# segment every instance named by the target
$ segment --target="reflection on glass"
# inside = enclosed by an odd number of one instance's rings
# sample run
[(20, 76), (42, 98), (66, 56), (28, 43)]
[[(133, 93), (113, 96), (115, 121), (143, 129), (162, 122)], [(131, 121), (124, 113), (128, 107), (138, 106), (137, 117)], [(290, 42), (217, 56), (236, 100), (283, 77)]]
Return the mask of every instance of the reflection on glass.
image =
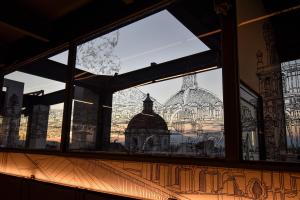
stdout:
[(25, 147), (25, 145), (27, 134), (28, 120), (28, 116), (27, 116), (23, 114), (21, 114), (20, 124), (19, 131), (19, 140), (18, 147), (23, 148)]
[[(122, 151), (131, 153), (172, 154), (191, 156), (216, 157), (224, 157), (223, 117), (222, 88), (221, 69), (208, 72), (186, 76), (185, 77), (138, 87), (132, 88), (117, 92), (113, 96), (112, 112), (111, 141), (113, 147), (112, 151)], [(203, 86), (214, 91), (214, 92), (199, 87), (199, 82)], [(208, 78), (214, 77), (213, 81)]]
[(91, 150), (95, 149), (95, 145), (97, 128), (98, 121), (97, 120), (99, 113), (98, 102), (99, 104), (99, 95), (94, 92), (93, 91), (83, 87), (75, 86), (74, 98), (73, 101), (72, 120), (71, 129), (70, 144), (70, 148), (74, 150)]
[(47, 139), (47, 148), (52, 149), (59, 149), (60, 142), (61, 136), (62, 123), (63, 109), (63, 103), (59, 103), (59, 104), (52, 105), (50, 106), (48, 122)]
[(259, 107), (259, 103), (258, 96), (254, 93), (248, 89), (242, 84), (241, 83), (240, 89), (240, 93), (241, 119), (242, 135), (243, 155), (243, 159), (246, 160), (259, 160), (259, 141), (258, 134), (259, 130), (257, 118), (258, 116), (258, 112), (260, 112)]
[(283, 82), (283, 92), (285, 108), (286, 133), (287, 141), (287, 148), (288, 154), (289, 159), (298, 160), (300, 159), (300, 101), (300, 60), (296, 60), (292, 61), (281, 63), (282, 76)]
[(63, 91), (59, 92), (64, 88), (64, 83), (46, 78), (48, 76), (46, 72), (44, 77), (38, 76), (22, 72), (16, 71), (5, 76), (3, 84), (3, 99), (1, 107), (0, 141), (1, 147), (16, 148), (45, 149), (59, 149), (62, 122), (63, 98)]

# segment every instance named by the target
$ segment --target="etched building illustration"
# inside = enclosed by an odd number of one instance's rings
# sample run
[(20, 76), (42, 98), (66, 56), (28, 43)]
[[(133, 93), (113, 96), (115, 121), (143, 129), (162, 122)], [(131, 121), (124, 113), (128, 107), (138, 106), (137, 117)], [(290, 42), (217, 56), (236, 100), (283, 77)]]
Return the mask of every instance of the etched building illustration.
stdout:
[(283, 86), (283, 90), (285, 109), (286, 130), (287, 136), (287, 146), (289, 153), (294, 153), (299, 154), (300, 144), (300, 104), (299, 106), (300, 100), (300, 60), (291, 61), (287, 62), (281, 64), (282, 76)]
[[(207, 90), (198, 87), (196, 75), (191, 75), (189, 76), (183, 77), (181, 89), (167, 100), (162, 109), (162, 115), (167, 122), (171, 132), (173, 133), (173, 138), (172, 143), (179, 152), (191, 153), (196, 152), (202, 155), (212, 155), (217, 154), (221, 157), (223, 145), (223, 105), (221, 100), (211, 92)], [(178, 135), (185, 137), (184, 141), (178, 141), (180, 136)]]
[(275, 47), (275, 43), (274, 34), (270, 23), (266, 22), (263, 26), (263, 34), (267, 52), (267, 63), (265, 64), (259, 61), (261, 56), (258, 56), (257, 69), (257, 74), (259, 81), (259, 92), (262, 97), (263, 101), (264, 130), (266, 145), (267, 159), (281, 159), (280, 155), (286, 155), (286, 138), (285, 125), (284, 104), (283, 97), (282, 80), (281, 69), (277, 53)]
[[(155, 138), (151, 132), (145, 133), (147, 129), (155, 129), (155, 122), (147, 123), (143, 122), (149, 120), (156, 120), (161, 122), (159, 127), (157, 128), (158, 132), (170, 132), (162, 137), (169, 137), (161, 142), (166, 141), (164, 148), (159, 152), (170, 152), (174, 153), (207, 156), (223, 156), (224, 141), (223, 132), (223, 105), (221, 100), (215, 95), (209, 91), (198, 87), (197, 78), (197, 74), (183, 77), (181, 87), (175, 94), (171, 95), (164, 104), (160, 103), (153, 96), (146, 97), (146, 94), (137, 88), (133, 88), (115, 93), (113, 99), (113, 106), (111, 134), (111, 142), (124, 144), (131, 151), (139, 149), (139, 151), (145, 150), (146, 146), (150, 144), (155, 145)], [(151, 112), (144, 113), (145, 109), (148, 104), (153, 105), (153, 109), (155, 117), (151, 116)], [(141, 114), (137, 114), (140, 110), (144, 110)], [(146, 98), (143, 105), (143, 109), (141, 103)], [(144, 132), (138, 136), (137, 132)], [(133, 136), (136, 131), (136, 135)]]
[[(31, 154), (11, 153), (6, 153), (2, 152), (0, 155), (0, 172), (10, 174), (27, 177), (34, 176), (36, 180), (48, 181), (59, 184), (66, 185), (73, 187), (82, 187), (96, 191), (103, 191), (116, 194), (130, 195), (136, 198), (141, 199), (166, 200), (170, 198), (178, 200), (190, 200), (207, 199), (218, 200), (222, 199), (257, 200), (295, 200), (300, 198), (300, 174), (296, 172), (283, 172), (274, 170), (250, 169), (187, 165), (124, 161), (92, 159), (68, 158), (57, 156)], [(24, 164), (21, 166), (16, 164), (22, 161)]]

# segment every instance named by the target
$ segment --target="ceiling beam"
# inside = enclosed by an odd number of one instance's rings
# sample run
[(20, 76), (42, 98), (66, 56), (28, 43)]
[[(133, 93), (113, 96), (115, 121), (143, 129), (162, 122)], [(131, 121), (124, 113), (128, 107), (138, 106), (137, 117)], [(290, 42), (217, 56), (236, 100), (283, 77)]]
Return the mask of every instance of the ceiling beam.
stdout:
[(34, 33), (18, 27), (14, 25), (8, 23), (1, 20), (0, 19), (0, 24), (2, 24), (8, 28), (13, 30), (22, 34), (33, 38), (39, 40), (43, 42), (49, 42), (49, 39)]
[(153, 83), (165, 80), (176, 77), (183, 74), (186, 75), (197, 72), (209, 70), (216, 66), (220, 67), (219, 57), (219, 53), (216, 51), (211, 50), (203, 52), (174, 60), (154, 65), (134, 71), (112, 77), (107, 83), (106, 88), (111, 91), (116, 91), (136, 86), (147, 83)]
[[(65, 83), (66, 82), (67, 72), (67, 66), (63, 64), (47, 59), (46, 59), (39, 62), (32, 63), (18, 69), (18, 71), (19, 71), (44, 78)], [(75, 71), (75, 83), (76, 85), (92, 89), (97, 91), (104, 87), (106, 81), (110, 79), (111, 76), (101, 75), (96, 75), (76, 68)]]

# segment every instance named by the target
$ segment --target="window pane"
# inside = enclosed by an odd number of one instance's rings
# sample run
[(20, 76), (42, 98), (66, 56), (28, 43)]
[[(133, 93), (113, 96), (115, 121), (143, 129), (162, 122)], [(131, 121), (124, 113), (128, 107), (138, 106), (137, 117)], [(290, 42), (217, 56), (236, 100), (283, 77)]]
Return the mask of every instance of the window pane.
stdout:
[(258, 94), (255, 93), (242, 84), (241, 83), (240, 89), (240, 93), (241, 97), (240, 101), (241, 111), (241, 118), (242, 136), (243, 154), (243, 158), (246, 160), (258, 160), (259, 158), (259, 142), (260, 144), (259, 131), (260, 131), (262, 127), (259, 127), (258, 118), (259, 111), (257, 111), (261, 108), (259, 107), (261, 102), (259, 100)]
[(118, 151), (131, 153), (171, 154), (190, 156), (215, 157), (224, 157), (223, 113), (222, 94), (222, 86), (221, 69), (211, 71), (187, 76), (166, 81), (143, 86), (131, 88), (114, 93), (112, 107), (112, 119), (110, 141), (111, 142), (110, 151)]
[(171, 14), (168, 11), (164, 10), (129, 25), (85, 43), (78, 46), (77, 52), (76, 67), (81, 70), (94, 74), (101, 75), (113, 75), (116, 73), (121, 74), (143, 68), (149, 66), (152, 62), (160, 63), (208, 50), (209, 48), (182, 24)]
[(70, 142), (70, 148), (74, 150), (94, 150), (96, 146), (96, 134), (99, 130), (97, 125), (98, 123), (98, 117), (100, 112), (99, 107), (99, 95), (91, 90), (83, 87), (75, 86), (75, 89), (73, 102), (72, 117), (71, 131)]
[(49, 60), (45, 60), (38, 63), (32, 64), (18, 69), (21, 71), (15, 71), (5, 76), (3, 86), (3, 97), (1, 114), (0, 143), (1, 147), (39, 149), (59, 149), (60, 143), (63, 109), (66, 66)]
[(283, 98), (285, 109), (286, 134), (287, 140), (287, 150), (290, 155), (294, 155), (294, 158), (298, 160), (300, 159), (300, 105), (299, 107), (300, 99), (300, 60), (292, 60), (294, 61), (285, 62), (281, 63), (282, 78), (283, 86), (283, 94), (284, 100)]

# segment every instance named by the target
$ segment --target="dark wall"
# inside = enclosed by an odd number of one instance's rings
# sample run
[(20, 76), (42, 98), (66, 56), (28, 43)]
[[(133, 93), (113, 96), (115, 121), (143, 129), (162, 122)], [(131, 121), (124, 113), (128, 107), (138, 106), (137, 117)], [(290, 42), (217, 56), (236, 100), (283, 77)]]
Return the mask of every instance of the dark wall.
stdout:
[(132, 198), (123, 197), (101, 193), (89, 191), (81, 189), (68, 187), (47, 183), (41, 182), (31, 179), (27, 179), (0, 174), (0, 199), (3, 200), (61, 200), (59, 199), (66, 200), (105, 200), (124, 199), (128, 200)]

